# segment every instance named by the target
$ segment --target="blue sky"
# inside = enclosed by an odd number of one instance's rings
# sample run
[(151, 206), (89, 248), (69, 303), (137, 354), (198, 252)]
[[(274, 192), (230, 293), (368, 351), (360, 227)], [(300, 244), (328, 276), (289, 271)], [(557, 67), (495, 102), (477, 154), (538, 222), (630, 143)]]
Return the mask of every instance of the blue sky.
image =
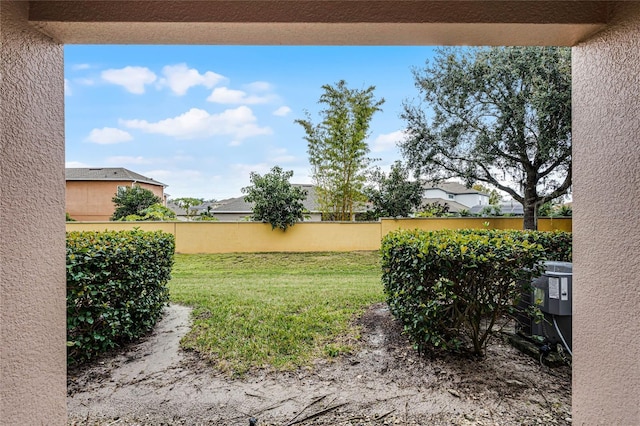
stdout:
[(401, 156), (395, 142), (401, 137), (403, 122), (399, 117), (403, 102), (417, 96), (411, 71), (412, 67), (422, 67), (435, 51), (430, 47), (341, 47), (163, 46), (84, 46), (66, 45), (65, 53), (66, 167), (124, 167), (167, 184), (166, 192), (173, 198), (188, 197), (223, 199), (242, 195), (240, 189), (250, 184), (249, 172), (267, 173), (275, 164), (294, 172), (292, 183), (311, 183), (304, 131), (293, 121), (304, 117), (304, 110), (308, 110), (316, 122), (321, 86), (345, 79), (351, 88), (364, 89), (371, 85), (376, 86), (375, 96), (385, 99), (384, 110), (373, 117), (369, 142), (372, 157), (381, 159), (377, 164), (385, 169)]

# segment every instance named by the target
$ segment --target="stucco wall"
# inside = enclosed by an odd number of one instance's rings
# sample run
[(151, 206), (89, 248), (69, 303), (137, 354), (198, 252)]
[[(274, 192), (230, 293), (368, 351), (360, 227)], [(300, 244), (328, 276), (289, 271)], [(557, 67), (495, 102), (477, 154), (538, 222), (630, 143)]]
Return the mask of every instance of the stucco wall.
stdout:
[(597, 36), (573, 49), (573, 98), (574, 220), (574, 260), (573, 349), (576, 354), (573, 365), (573, 402), (574, 424), (639, 425), (640, 418), (640, 172), (640, 2), (627, 2), (616, 7), (610, 28)]
[[(227, 222), (233, 222), (244, 221), (251, 216), (251, 212), (241, 213), (217, 213), (214, 211), (212, 211), (212, 216), (220, 221)], [(320, 213), (311, 213), (305, 216), (305, 221), (311, 221), (318, 222), (322, 220), (322, 217)]]
[[(176, 236), (176, 251), (182, 253), (276, 252), (352, 251), (367, 250), (379, 250), (382, 236), (395, 229), (422, 229), (427, 230), (472, 228), (483, 229), (488, 221), (490, 229), (522, 229), (522, 218), (451, 218), (447, 219), (426, 218), (420, 219), (383, 220), (377, 223), (329, 222), (307, 222), (297, 224), (286, 231), (272, 230), (270, 225), (252, 222), (111, 222), (86, 223), (72, 222), (67, 224), (67, 231), (78, 231), (131, 230), (136, 227), (146, 231), (160, 230)], [(540, 230), (548, 230), (555, 229), (571, 231), (571, 219), (541, 219), (539, 223)]]
[[(109, 220), (115, 209), (112, 199), (116, 193), (119, 186), (131, 187), (132, 181), (66, 181), (66, 212), (74, 219), (82, 221), (94, 221)], [(164, 202), (164, 194), (163, 187), (161, 186), (144, 183), (137, 183), (140, 187), (151, 191)]]
[(1, 1), (0, 6), (1, 64), (0, 117), (0, 216), (0, 423), (4, 425), (23, 425), (66, 424), (66, 341), (64, 210), (64, 118), (63, 47), (33, 29), (27, 22), (28, 3)]

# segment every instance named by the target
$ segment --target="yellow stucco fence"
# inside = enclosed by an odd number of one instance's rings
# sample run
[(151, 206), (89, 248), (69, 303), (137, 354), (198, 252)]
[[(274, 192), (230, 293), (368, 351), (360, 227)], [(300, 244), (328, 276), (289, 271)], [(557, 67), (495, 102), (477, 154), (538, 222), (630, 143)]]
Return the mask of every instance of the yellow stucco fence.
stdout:
[[(384, 219), (379, 222), (305, 222), (297, 224), (286, 231), (272, 230), (270, 225), (252, 222), (68, 222), (66, 226), (67, 231), (84, 231), (129, 230), (137, 228), (147, 231), (159, 230), (173, 234), (176, 238), (176, 251), (182, 253), (277, 252), (352, 251), (379, 250), (381, 238), (389, 232), (398, 229), (421, 229), (428, 230), (473, 228), (508, 229), (522, 229), (522, 218), (422, 218), (420, 219)], [(570, 218), (539, 219), (538, 229), (542, 231), (555, 230), (571, 231), (572, 222)]]

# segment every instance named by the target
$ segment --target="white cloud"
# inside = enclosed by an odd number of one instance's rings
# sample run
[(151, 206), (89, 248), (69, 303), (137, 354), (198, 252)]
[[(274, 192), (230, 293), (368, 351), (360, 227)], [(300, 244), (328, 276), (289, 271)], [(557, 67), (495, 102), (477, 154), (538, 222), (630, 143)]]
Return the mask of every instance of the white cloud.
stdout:
[(262, 81), (257, 81), (248, 84), (244, 86), (248, 91), (253, 92), (266, 92), (272, 90), (273, 86), (270, 83)]
[[(198, 170), (191, 170), (187, 169), (181, 170), (171, 170), (160, 169), (156, 170), (147, 171), (143, 174), (157, 180), (170, 180), (174, 178), (178, 178), (183, 179), (187, 181), (191, 179), (200, 179), (204, 176), (202, 172)], [(166, 182), (162, 182), (168, 184), (171, 182)]]
[(372, 152), (377, 152), (390, 151), (395, 149), (398, 143), (406, 138), (406, 134), (403, 130), (399, 130), (391, 133), (386, 134), (382, 134), (375, 138), (372, 144), (371, 149)]
[(265, 162), (261, 163), (251, 164), (236, 163), (231, 165), (230, 168), (234, 176), (242, 177), (244, 179), (249, 180), (250, 173), (253, 172), (263, 175), (266, 173), (270, 172), (272, 165)]
[(79, 84), (90, 86), (95, 84), (95, 82), (93, 79), (89, 78), (77, 78), (73, 81)]
[(89, 64), (84, 63), (82, 64), (76, 64), (71, 67), (74, 70), (86, 70), (91, 68), (91, 65)]
[(65, 78), (64, 81), (64, 92), (65, 96), (70, 96), (72, 93), (71, 86), (70, 88), (69, 80)]
[(157, 159), (148, 158), (140, 156), (135, 157), (131, 156), (113, 156), (106, 159), (106, 163), (110, 165), (123, 165), (127, 164), (142, 165), (155, 164), (153, 163), (163, 162), (163, 160)]
[(100, 144), (113, 144), (125, 142), (132, 140), (133, 138), (128, 132), (115, 128), (105, 127), (101, 129), (93, 129), (90, 133), (86, 140), (93, 143)]
[(291, 183), (302, 184), (312, 184), (313, 180), (310, 174), (309, 166), (299, 166), (290, 168), (294, 173), (291, 179)]
[(285, 149), (279, 148), (281, 149), (274, 149), (269, 155), (269, 161), (277, 165), (288, 163), (296, 162), (296, 157), (287, 153), (289, 152)]
[(187, 162), (194, 161), (194, 156), (179, 154), (172, 157), (172, 161)]
[(91, 167), (91, 166), (85, 163), (76, 161), (68, 161), (70, 162), (65, 162), (65, 167), (68, 168), (87, 168)]
[(229, 109), (219, 114), (211, 114), (202, 109), (194, 108), (174, 118), (169, 118), (153, 123), (143, 120), (121, 120), (122, 124), (129, 128), (139, 129), (145, 132), (175, 137), (179, 139), (187, 139), (202, 138), (217, 135), (227, 135), (239, 140), (254, 136), (271, 134), (272, 130), (268, 127), (261, 127), (256, 124), (257, 120), (251, 109), (244, 105), (234, 109)]
[(246, 105), (267, 103), (274, 99), (272, 95), (261, 96), (255, 95), (249, 95), (247, 92), (239, 90), (235, 90), (224, 87), (214, 89), (206, 101), (222, 104), (244, 104)]
[(109, 69), (102, 72), (101, 77), (106, 81), (110, 83), (122, 86), (128, 91), (135, 94), (143, 94), (145, 90), (145, 85), (150, 84), (157, 80), (157, 76), (152, 71), (145, 67), (136, 67), (128, 66), (121, 69)]
[(160, 79), (159, 86), (168, 86), (176, 95), (184, 95), (190, 88), (198, 85), (202, 85), (210, 89), (222, 81), (227, 79), (222, 75), (209, 71), (202, 74), (196, 69), (188, 68), (185, 63), (165, 66), (162, 71), (164, 78)]
[(283, 155), (279, 156), (276, 156), (271, 158), (272, 161), (277, 164), (282, 164), (291, 163), (296, 161), (296, 157), (292, 155)]
[(283, 106), (273, 111), (273, 115), (282, 117), (286, 116), (290, 113), (292, 112), (291, 108), (287, 106)]
[(157, 169), (153, 170), (145, 170), (141, 173), (146, 176), (150, 177), (169, 186), (165, 191), (173, 198), (186, 197), (210, 197), (211, 189), (211, 178), (204, 173), (198, 170), (186, 169), (178, 170)]
[(191, 162), (195, 159), (191, 156), (181, 155), (175, 155), (175, 156), (168, 158), (149, 157), (137, 156), (115, 156), (107, 157), (105, 161), (107, 165), (124, 165), (128, 164), (135, 165), (145, 165), (174, 164), (177, 162)]

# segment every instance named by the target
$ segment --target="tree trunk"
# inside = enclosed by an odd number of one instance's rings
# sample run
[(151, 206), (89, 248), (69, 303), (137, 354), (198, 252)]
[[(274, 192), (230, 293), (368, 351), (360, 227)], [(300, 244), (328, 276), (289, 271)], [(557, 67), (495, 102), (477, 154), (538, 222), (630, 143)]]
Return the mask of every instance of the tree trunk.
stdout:
[(523, 229), (528, 230), (537, 230), (537, 202), (538, 198), (536, 189), (535, 184), (530, 184), (525, 189), (523, 210), (524, 214), (524, 220)]

